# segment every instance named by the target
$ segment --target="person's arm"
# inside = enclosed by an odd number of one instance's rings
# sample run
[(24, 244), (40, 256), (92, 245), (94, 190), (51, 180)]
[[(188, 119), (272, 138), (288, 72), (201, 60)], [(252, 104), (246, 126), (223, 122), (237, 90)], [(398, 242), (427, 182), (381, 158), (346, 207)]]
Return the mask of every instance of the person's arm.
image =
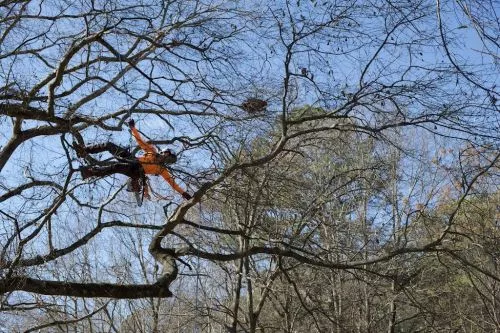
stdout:
[(191, 199), (191, 195), (188, 193), (183, 189), (176, 183), (168, 170), (162, 168), (162, 170), (160, 174), (158, 174), (166, 180), (170, 185), (170, 186), (180, 194), (187, 200)]
[(134, 137), (138, 144), (144, 151), (152, 153), (157, 153), (157, 149), (152, 145), (144, 141), (135, 126), (135, 122), (132, 118), (129, 122), (129, 126)]

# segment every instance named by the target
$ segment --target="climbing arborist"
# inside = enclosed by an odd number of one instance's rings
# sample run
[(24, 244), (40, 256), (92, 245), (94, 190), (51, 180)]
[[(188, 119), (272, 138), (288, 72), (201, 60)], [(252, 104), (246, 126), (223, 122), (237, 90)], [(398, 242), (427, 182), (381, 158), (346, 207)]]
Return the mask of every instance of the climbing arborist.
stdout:
[(147, 183), (145, 175), (154, 175), (163, 177), (171, 186), (187, 200), (191, 199), (191, 195), (183, 189), (175, 182), (166, 165), (177, 162), (177, 156), (168, 149), (159, 151), (152, 145), (144, 141), (135, 126), (135, 122), (132, 118), (128, 123), (132, 134), (140, 147), (144, 151), (144, 155), (136, 157), (130, 153), (124, 148), (110, 142), (84, 147), (75, 143), (74, 147), (78, 156), (83, 157), (89, 154), (93, 154), (107, 151), (117, 158), (118, 161), (109, 165), (97, 166), (85, 166), (80, 168), (81, 173), (83, 180), (92, 177), (103, 177), (118, 173), (123, 174), (129, 177), (128, 191), (138, 192), (143, 188), (144, 197), (149, 198)]

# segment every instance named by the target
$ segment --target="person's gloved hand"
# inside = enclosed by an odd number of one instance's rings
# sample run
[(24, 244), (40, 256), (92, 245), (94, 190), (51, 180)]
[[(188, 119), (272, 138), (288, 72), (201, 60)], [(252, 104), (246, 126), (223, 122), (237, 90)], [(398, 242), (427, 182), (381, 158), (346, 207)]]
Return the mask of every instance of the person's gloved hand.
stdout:
[(129, 127), (131, 128), (135, 126), (135, 122), (134, 119), (130, 119), (128, 122)]
[(189, 200), (193, 197), (189, 194), (190, 193), (185, 192), (182, 194), (182, 195), (184, 199)]

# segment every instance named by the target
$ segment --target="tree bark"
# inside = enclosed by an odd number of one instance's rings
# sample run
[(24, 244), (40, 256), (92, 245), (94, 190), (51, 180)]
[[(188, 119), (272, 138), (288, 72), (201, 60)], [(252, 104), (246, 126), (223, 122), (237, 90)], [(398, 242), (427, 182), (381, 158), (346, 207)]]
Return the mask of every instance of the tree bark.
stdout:
[(103, 297), (108, 298), (131, 299), (150, 297), (164, 298), (171, 297), (172, 293), (169, 290), (169, 284), (142, 284), (124, 285), (105, 283), (86, 283), (66, 282), (39, 280), (26, 277), (13, 277), (0, 280), (0, 294), (15, 291), (20, 291), (33, 292), (38, 294), (80, 297)]

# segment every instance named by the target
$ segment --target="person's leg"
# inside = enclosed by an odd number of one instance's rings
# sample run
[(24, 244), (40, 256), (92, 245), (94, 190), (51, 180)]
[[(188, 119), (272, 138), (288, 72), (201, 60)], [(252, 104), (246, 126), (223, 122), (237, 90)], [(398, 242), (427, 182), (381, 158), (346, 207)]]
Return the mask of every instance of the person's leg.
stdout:
[(115, 144), (111, 142), (96, 144), (85, 147), (73, 141), (73, 147), (75, 150), (78, 157), (82, 158), (89, 154), (94, 154), (104, 152), (108, 152), (115, 156), (126, 159), (130, 159), (134, 157), (129, 153), (128, 149), (122, 147)]
[(121, 157), (124, 158), (130, 158), (131, 156), (127, 149), (126, 149), (111, 142), (107, 142), (105, 143), (97, 144), (88, 146), (84, 148), (87, 153), (92, 154), (103, 152), (107, 151), (108, 152), (115, 156)]
[(137, 163), (114, 163), (110, 165), (102, 166), (85, 166), (80, 168), (82, 179), (85, 179), (91, 177), (104, 177), (115, 174), (119, 173), (127, 176), (133, 179), (139, 179), (141, 175), (140, 165), (137, 161)]

